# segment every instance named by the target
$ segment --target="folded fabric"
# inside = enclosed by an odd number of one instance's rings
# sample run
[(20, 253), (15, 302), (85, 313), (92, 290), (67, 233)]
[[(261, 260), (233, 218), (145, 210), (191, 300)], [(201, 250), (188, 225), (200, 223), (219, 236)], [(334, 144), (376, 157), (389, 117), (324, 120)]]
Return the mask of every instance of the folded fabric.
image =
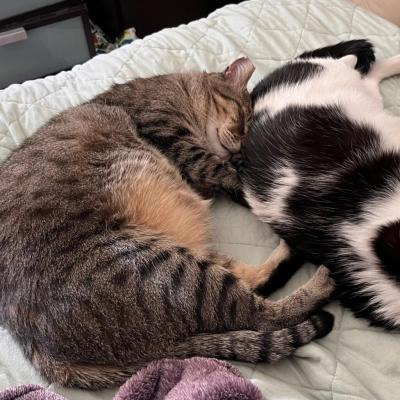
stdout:
[(30, 384), (26, 385), (22, 385), (10, 388), (4, 391), (0, 392), (0, 400), (65, 400), (63, 397), (48, 390), (38, 385)]
[[(201, 358), (181, 359), (166, 359), (154, 362), (138, 372), (123, 385), (117, 393), (113, 400), (261, 400), (261, 391), (249, 381), (241, 377), (237, 369), (227, 363), (213, 359)], [(65, 400), (63, 397), (37, 385), (22, 385), (0, 392), (0, 400)]]
[(202, 358), (180, 359), (166, 359), (154, 362), (141, 370), (123, 385), (117, 394), (114, 400), (234, 400), (261, 400), (262, 396), (258, 388), (249, 381), (242, 378), (238, 370), (228, 363), (213, 359)]

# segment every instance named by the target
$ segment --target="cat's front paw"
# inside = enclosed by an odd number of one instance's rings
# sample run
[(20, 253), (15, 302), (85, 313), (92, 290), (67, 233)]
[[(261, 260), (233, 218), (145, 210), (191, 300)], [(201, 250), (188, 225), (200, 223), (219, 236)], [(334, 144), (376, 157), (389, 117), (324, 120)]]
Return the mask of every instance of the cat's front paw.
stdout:
[(237, 172), (230, 162), (226, 170), (226, 174), (222, 182), (222, 187), (223, 191), (229, 195), (232, 199), (232, 200), (241, 205), (247, 208), (250, 208), (245, 198), (241, 182), (240, 181)]

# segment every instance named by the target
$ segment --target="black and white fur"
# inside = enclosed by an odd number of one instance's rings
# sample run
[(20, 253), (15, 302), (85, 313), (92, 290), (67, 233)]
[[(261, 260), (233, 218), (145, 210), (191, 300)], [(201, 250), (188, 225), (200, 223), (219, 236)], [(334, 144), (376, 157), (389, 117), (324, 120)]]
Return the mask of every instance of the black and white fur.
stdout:
[(385, 112), (378, 85), (381, 80), (400, 72), (400, 55), (374, 63), (373, 47), (366, 41), (360, 40), (343, 43), (306, 54), (275, 71), (260, 82), (253, 91), (254, 120), (243, 148), (243, 163), (240, 175), (244, 183), (246, 198), (254, 213), (263, 221), (270, 223), (298, 257), (299, 252), (316, 265), (324, 264), (330, 269), (338, 287), (337, 292), (343, 304), (353, 310), (356, 315), (369, 319), (371, 323), (389, 328), (400, 328), (400, 118)]

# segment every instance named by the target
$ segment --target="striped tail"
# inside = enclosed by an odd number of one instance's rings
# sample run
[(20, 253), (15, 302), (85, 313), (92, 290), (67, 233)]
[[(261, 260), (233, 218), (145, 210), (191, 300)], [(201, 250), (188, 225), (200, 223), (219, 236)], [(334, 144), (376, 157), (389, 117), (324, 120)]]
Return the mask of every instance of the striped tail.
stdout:
[[(297, 348), (308, 343), (313, 340), (327, 335), (332, 330), (334, 318), (329, 312), (319, 311), (312, 315), (305, 321), (292, 327), (274, 331), (263, 332), (246, 330), (240, 331), (232, 331), (215, 334), (197, 334), (173, 346), (170, 351), (166, 351), (165, 357), (184, 358), (198, 356), (244, 361), (253, 363), (258, 362), (264, 362), (273, 363), (291, 355)], [(122, 384), (137, 371), (146, 365), (145, 362), (125, 367), (100, 365), (63, 363), (41, 356), (37, 356), (32, 360), (46, 378), (63, 386), (91, 389), (101, 389)]]
[(198, 334), (188, 338), (174, 347), (172, 356), (180, 358), (199, 356), (242, 361), (254, 363), (259, 362), (266, 362), (271, 363), (276, 362), (292, 354), (297, 348), (310, 342), (315, 339), (321, 338), (325, 336), (332, 330), (334, 321), (333, 315), (325, 311), (318, 311), (302, 322), (291, 327), (278, 330), (265, 332), (248, 330), (238, 331), (233, 331), (215, 334)]

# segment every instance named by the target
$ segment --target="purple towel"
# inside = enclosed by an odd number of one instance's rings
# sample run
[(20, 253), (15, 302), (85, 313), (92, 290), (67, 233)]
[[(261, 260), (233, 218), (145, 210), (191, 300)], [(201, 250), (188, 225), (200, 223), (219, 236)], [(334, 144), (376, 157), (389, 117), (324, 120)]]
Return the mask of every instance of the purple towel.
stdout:
[(199, 358), (193, 358), (184, 360), (174, 359), (166, 359), (152, 363), (140, 371), (124, 384), (116, 395), (114, 400), (233, 400), (261, 400), (262, 396), (258, 388), (248, 381), (241, 377), (237, 369), (227, 363), (213, 359)]
[[(247, 400), (261, 400), (262, 396), (258, 388), (249, 381), (242, 378), (236, 368), (227, 363), (213, 359), (199, 358), (193, 358), (184, 360), (174, 359), (166, 359), (154, 362), (138, 372), (123, 385), (117, 393), (113, 400)], [(23, 385), (0, 392), (0, 400), (66, 400), (61, 396), (53, 393), (37, 385)]]
[(4, 391), (0, 392), (0, 400), (65, 400), (63, 397), (48, 390), (38, 385), (30, 384), (26, 385), (22, 385), (10, 388)]

